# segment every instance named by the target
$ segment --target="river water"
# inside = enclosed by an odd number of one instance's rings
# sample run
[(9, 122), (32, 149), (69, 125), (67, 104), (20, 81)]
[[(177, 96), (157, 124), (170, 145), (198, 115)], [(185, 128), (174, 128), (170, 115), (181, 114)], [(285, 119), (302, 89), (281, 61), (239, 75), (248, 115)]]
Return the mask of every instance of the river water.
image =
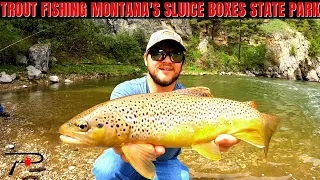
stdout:
[[(179, 158), (190, 170), (193, 179), (316, 179), (320, 179), (320, 84), (318, 83), (251, 77), (206, 75), (202, 76), (184, 76), (180, 77), (179, 82), (187, 87), (202, 86), (208, 86), (215, 97), (226, 98), (241, 101), (255, 101), (259, 111), (278, 116), (281, 120), (279, 127), (271, 140), (268, 154), (265, 158), (263, 150), (244, 142), (235, 145), (227, 152), (222, 153), (222, 161), (212, 161), (205, 158), (188, 148), (184, 148)], [(37, 175), (43, 179), (92, 179), (91, 168), (96, 158), (102, 153), (103, 149), (76, 148), (60, 143), (58, 129), (60, 125), (82, 111), (108, 99), (113, 88), (119, 83), (134, 77), (114, 77), (100, 80), (93, 80), (69, 84), (54, 84), (50, 86), (39, 86), (0, 94), (0, 101), (13, 116), (8, 119), (0, 119), (0, 151), (5, 152), (39, 152), (44, 155), (44, 162), (37, 164), (33, 164), (28, 168), (21, 163), (16, 167), (13, 176), (7, 176), (14, 161), (24, 157), (0, 155), (0, 179), (13, 179), (29, 175)], [(34, 173), (27, 172), (33, 166), (39, 168), (40, 164), (45, 167), (45, 171)], [(15, 144), (17, 149), (11, 150), (4, 147), (9, 144)]]

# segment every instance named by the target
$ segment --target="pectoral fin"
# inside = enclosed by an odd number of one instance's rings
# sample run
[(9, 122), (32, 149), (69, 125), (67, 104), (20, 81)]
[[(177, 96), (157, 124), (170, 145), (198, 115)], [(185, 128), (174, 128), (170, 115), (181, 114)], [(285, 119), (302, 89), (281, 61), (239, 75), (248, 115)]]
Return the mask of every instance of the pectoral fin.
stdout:
[(143, 176), (148, 179), (153, 179), (155, 176), (155, 167), (153, 163), (152, 164), (152, 160), (156, 159), (156, 155), (155, 154), (154, 149), (150, 149), (150, 145), (146, 144), (126, 144), (121, 148), (129, 162), (136, 171)]
[(219, 150), (219, 145), (214, 142), (214, 139), (213, 141), (207, 142), (206, 143), (194, 144), (192, 145), (192, 149), (196, 151), (203, 156), (212, 160), (219, 160), (221, 159), (220, 148)]

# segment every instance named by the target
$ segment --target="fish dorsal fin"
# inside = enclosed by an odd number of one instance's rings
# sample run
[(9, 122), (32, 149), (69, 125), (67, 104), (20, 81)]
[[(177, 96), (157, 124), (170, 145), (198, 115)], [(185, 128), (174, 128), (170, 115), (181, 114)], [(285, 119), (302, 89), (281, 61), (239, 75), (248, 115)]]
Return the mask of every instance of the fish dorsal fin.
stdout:
[(198, 96), (207, 97), (213, 97), (213, 95), (211, 93), (210, 89), (206, 87), (190, 87), (192, 88), (188, 88), (176, 90), (174, 91), (177, 92), (181, 94), (190, 95)]
[(148, 179), (153, 179), (155, 176), (155, 167), (152, 161), (156, 159), (156, 156), (154, 152), (150, 149), (150, 145), (148, 144), (126, 144), (128, 145), (123, 145), (122, 148), (121, 148), (129, 162), (136, 171), (144, 177)]
[(257, 106), (255, 102), (253, 101), (248, 101), (244, 103), (255, 109), (257, 109)]

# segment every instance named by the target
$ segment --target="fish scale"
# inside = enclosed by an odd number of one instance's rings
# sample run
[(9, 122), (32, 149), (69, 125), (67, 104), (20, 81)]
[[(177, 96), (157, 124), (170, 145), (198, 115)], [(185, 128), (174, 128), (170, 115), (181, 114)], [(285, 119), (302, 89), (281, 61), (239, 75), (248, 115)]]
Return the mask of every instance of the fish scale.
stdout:
[(151, 161), (156, 156), (147, 150), (146, 144), (160, 145), (169, 148), (190, 147), (203, 156), (213, 160), (220, 159), (220, 153), (218, 145), (214, 143), (214, 139), (221, 134), (229, 134), (239, 139), (247, 142), (257, 147), (265, 149), (266, 156), (270, 140), (275, 131), (279, 121), (277, 117), (259, 112), (256, 108), (256, 104), (252, 101), (242, 102), (226, 99), (213, 97), (209, 88), (203, 87), (193, 87), (170, 92), (158, 93), (140, 94), (123, 97), (108, 101), (95, 106), (79, 114), (60, 127), (59, 131), (62, 135), (60, 136), (61, 140), (67, 143), (87, 146), (114, 147), (120, 147), (133, 167), (142, 175), (147, 178), (154, 178), (154, 166)]

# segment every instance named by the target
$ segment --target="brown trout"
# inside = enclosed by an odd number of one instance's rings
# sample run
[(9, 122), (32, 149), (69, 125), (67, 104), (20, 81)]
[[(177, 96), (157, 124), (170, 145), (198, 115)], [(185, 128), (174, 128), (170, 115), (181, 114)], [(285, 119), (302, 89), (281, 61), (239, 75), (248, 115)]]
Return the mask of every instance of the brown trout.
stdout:
[(220, 155), (219, 146), (214, 143), (214, 139), (221, 134), (229, 134), (239, 139), (265, 150), (265, 155), (267, 155), (270, 140), (276, 129), (279, 122), (278, 118), (272, 115), (261, 113), (257, 110), (254, 101), (242, 102), (220, 98), (213, 97), (207, 87), (194, 87), (168, 92), (140, 94), (123, 97), (105, 102), (97, 105), (79, 114), (61, 126), (59, 130), (61, 134), (60, 139), (66, 143), (91, 147), (121, 147), (129, 162), (137, 172), (146, 178), (152, 179), (155, 175), (155, 168), (152, 162), (156, 156), (145, 150), (145, 144), (161, 145), (168, 148), (191, 147), (200, 154), (205, 157), (214, 160), (220, 160)]

